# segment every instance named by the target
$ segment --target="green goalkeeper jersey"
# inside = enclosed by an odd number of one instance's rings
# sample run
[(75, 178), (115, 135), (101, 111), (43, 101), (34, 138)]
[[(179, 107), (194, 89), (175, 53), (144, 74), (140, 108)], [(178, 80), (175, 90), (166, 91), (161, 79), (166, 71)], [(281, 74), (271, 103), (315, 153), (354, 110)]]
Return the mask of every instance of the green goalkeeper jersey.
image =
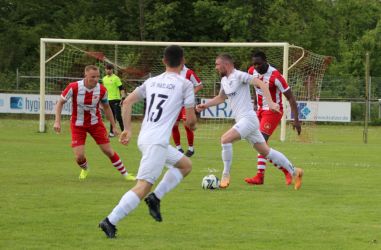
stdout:
[(119, 87), (122, 86), (122, 83), (120, 79), (117, 75), (113, 74), (111, 76), (107, 75), (103, 77), (102, 82), (103, 80), (103, 84), (106, 88), (108, 93), (108, 99), (109, 101), (114, 100), (121, 100), (120, 90)]

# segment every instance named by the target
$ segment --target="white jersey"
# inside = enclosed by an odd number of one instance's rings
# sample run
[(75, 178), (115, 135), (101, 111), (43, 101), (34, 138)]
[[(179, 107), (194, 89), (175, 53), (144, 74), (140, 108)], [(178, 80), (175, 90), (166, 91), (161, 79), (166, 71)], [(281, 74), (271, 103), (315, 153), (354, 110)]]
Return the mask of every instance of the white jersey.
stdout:
[(250, 85), (254, 77), (248, 73), (238, 70), (234, 69), (232, 73), (228, 77), (224, 76), (221, 80), (221, 87), (220, 91), (224, 94), (229, 98), (232, 111), (236, 121), (239, 121), (242, 117), (249, 116), (257, 116), (254, 110), (251, 102)]
[(159, 144), (168, 145), (172, 129), (182, 107), (189, 108), (195, 106), (195, 100), (193, 88), (193, 84), (188, 80), (180, 76), (178, 73), (166, 72), (158, 76), (150, 78), (137, 88), (139, 94), (142, 99), (146, 98), (146, 104), (145, 115), (138, 140), (138, 145), (147, 144)]

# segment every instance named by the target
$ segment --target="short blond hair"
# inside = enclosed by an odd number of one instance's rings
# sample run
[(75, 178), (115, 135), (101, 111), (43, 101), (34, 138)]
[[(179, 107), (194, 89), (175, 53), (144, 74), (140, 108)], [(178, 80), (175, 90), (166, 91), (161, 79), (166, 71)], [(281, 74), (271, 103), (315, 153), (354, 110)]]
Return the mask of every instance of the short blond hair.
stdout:
[(87, 65), (85, 68), (85, 72), (87, 72), (91, 70), (95, 70), (99, 71), (99, 68), (97, 66), (93, 65)]

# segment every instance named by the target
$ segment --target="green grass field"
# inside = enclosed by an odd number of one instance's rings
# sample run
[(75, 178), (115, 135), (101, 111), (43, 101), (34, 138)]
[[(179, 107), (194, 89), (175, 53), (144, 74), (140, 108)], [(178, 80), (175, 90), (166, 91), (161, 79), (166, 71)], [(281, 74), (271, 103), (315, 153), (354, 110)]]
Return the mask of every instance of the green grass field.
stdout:
[[(228, 190), (204, 191), (200, 186), (202, 178), (215, 168), (215, 175), (220, 176), (222, 168), (219, 138), (204, 141), (196, 140), (196, 153), (193, 158), (193, 172), (175, 190), (167, 195), (161, 203), (163, 222), (158, 224), (150, 217), (143, 201), (136, 210), (118, 224), (118, 239), (108, 240), (98, 226), (99, 221), (109, 214), (121, 197), (134, 184), (125, 182), (90, 137), (87, 146), (87, 156), (91, 169), (88, 179), (82, 182), (78, 180), (79, 170), (74, 161), (70, 146), (70, 135), (67, 122), (61, 135), (56, 135), (52, 131), (50, 122), (48, 133), (37, 133), (38, 121), (0, 118), (1, 141), (0, 146), (0, 249), (310, 249), (381, 249), (381, 127), (371, 127), (369, 131), (369, 141), (366, 145), (362, 143), (362, 127), (352, 126), (317, 126), (316, 143), (280, 142), (274, 137), (270, 145), (286, 154), (294, 164), (305, 169), (304, 186), (297, 192), (284, 184), (283, 174), (270, 165), (268, 169), (264, 186), (249, 186), (242, 179), (255, 174), (256, 154), (245, 141), (235, 143), (231, 185)], [(114, 137), (111, 143), (119, 153), (130, 171), (136, 173), (140, 158), (136, 143), (137, 130), (133, 142), (127, 147), (120, 145)]]

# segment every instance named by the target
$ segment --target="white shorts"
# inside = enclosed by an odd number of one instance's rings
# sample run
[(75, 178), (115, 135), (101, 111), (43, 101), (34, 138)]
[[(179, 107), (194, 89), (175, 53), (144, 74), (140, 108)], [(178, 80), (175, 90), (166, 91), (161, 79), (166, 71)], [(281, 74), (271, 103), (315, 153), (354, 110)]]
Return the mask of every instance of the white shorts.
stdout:
[(152, 184), (159, 178), (165, 165), (171, 167), (177, 163), (184, 155), (172, 146), (170, 145), (167, 146), (158, 144), (150, 145), (152, 144), (142, 144), (138, 146), (142, 154), (142, 158), (140, 162), (139, 171), (138, 169), (137, 179), (144, 180)]
[(257, 117), (255, 116), (251, 116), (253, 117), (244, 117), (239, 120), (233, 127), (239, 133), (241, 137), (241, 139), (245, 139), (250, 143), (253, 145), (257, 143), (261, 143), (265, 142), (265, 140), (262, 134), (259, 129), (259, 121)]

